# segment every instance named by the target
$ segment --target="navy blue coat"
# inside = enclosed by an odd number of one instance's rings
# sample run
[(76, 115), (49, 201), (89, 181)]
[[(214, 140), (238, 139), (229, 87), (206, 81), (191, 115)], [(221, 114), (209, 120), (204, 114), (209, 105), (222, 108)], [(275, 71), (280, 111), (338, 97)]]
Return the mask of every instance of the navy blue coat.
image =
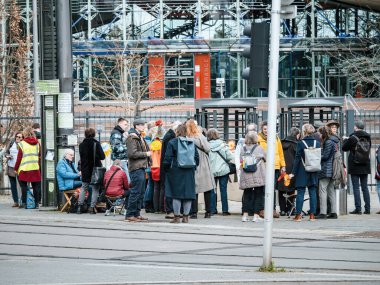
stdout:
[[(176, 199), (186, 199), (193, 200), (196, 198), (195, 181), (195, 171), (196, 167), (192, 168), (179, 168), (177, 160), (178, 144), (178, 138), (173, 138), (168, 144), (164, 158), (163, 165), (166, 171), (165, 190), (165, 194), (169, 197)], [(195, 147), (195, 159), (196, 165), (199, 165), (199, 155), (197, 150)]]
[[(296, 176), (296, 188), (300, 188), (314, 186), (318, 186), (318, 176), (319, 172), (306, 172), (303, 164), (301, 159), (305, 160), (305, 156), (304, 149), (306, 148), (303, 142), (299, 141), (297, 144), (296, 154), (293, 166), (292, 174)], [(316, 141), (313, 136), (307, 136), (303, 138), (303, 139), (310, 148), (314, 145), (314, 141)], [(320, 149), (320, 144), (317, 140), (316, 147)]]
[(336, 150), (340, 150), (339, 143), (340, 141), (338, 137), (334, 135), (333, 135), (325, 141), (321, 152), (321, 170), (319, 174), (319, 178), (331, 178), (333, 175), (333, 163), (334, 157)]

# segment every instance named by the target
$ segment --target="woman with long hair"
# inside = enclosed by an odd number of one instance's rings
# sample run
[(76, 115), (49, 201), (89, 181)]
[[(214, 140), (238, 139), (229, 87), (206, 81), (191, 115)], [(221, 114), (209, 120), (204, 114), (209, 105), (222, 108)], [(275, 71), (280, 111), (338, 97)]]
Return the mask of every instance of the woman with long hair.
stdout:
[(293, 166), (292, 173), (289, 175), (291, 179), (296, 175), (296, 181), (295, 185), (297, 190), (296, 205), (296, 215), (293, 220), (297, 222), (302, 222), (302, 211), (304, 200), (304, 195), (307, 187), (309, 192), (310, 200), (309, 198), (310, 206), (310, 221), (315, 221), (315, 216), (317, 203), (317, 199), (316, 194), (318, 182), (318, 172), (309, 172), (305, 170), (304, 162), (305, 160), (305, 149), (311, 147), (320, 148), (320, 144), (313, 136), (315, 131), (314, 127), (310, 124), (304, 124), (302, 127), (302, 139), (297, 144), (296, 154), (295, 159)]
[(192, 118), (186, 122), (187, 136), (188, 137), (193, 139), (196, 147), (199, 152), (199, 165), (196, 170), (195, 175), (195, 187), (197, 195), (195, 200), (193, 202), (191, 214), (191, 218), (197, 218), (198, 206), (198, 193), (204, 193), (205, 207), (206, 211), (205, 218), (211, 218), (212, 193), (216, 187), (215, 186), (214, 176), (213, 176), (209, 159), (210, 145), (206, 138), (202, 133), (202, 128), (198, 126)]
[(19, 207), (19, 200), (17, 186), (17, 177), (16, 173), (14, 169), (16, 162), (18, 154), (18, 145), (23, 139), (23, 137), (22, 132), (16, 132), (14, 139), (11, 140), (6, 150), (7, 168), (7, 173), (9, 180), (10, 183), (12, 196), (14, 203), (11, 207)]

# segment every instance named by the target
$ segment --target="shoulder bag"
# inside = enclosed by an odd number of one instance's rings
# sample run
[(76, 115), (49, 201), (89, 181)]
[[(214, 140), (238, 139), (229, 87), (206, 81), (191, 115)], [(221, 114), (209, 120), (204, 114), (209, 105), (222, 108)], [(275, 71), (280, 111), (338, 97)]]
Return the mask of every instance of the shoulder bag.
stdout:
[(99, 167), (95, 166), (96, 150), (96, 142), (94, 142), (94, 153), (93, 151), (94, 156), (93, 161), (94, 161), (92, 174), (91, 176), (91, 180), (90, 184), (93, 185), (102, 185), (103, 183), (104, 175), (106, 171), (106, 168), (104, 167)]

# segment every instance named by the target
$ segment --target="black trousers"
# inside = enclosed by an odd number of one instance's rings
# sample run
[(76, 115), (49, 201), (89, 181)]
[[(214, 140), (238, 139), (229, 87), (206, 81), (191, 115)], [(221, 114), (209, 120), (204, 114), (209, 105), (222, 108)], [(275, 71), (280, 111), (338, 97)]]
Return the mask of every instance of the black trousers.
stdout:
[[(211, 213), (211, 192), (214, 190), (209, 190), (211, 191), (204, 192), (205, 209), (207, 213)], [(198, 210), (198, 194), (196, 194), (196, 199), (192, 201), (192, 206), (190, 212), (190, 214), (197, 214)]]
[(259, 214), (259, 213), (261, 209), (261, 205), (263, 204), (264, 196), (264, 188), (263, 186), (261, 187), (252, 188), (244, 189), (244, 191), (242, 201), (242, 209), (243, 213), (252, 213)]
[[(33, 190), (33, 195), (36, 203), (39, 203), (40, 199), (41, 183), (42, 182), (31, 182), (31, 183)], [(26, 202), (27, 192), (28, 187), (27, 183), (29, 183), (24, 181), (19, 181), (20, 186), (22, 191), (22, 202), (25, 206)]]

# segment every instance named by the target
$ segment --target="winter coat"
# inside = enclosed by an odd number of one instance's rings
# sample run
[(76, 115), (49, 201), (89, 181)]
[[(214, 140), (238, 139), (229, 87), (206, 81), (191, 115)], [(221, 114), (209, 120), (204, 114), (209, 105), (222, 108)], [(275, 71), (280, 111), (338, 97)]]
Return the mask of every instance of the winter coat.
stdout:
[[(210, 143), (211, 150), (209, 154), (210, 162), (212, 173), (214, 177), (219, 177), (227, 175), (230, 171), (229, 166), (221, 156), (223, 156), (227, 161), (231, 161), (233, 158), (233, 156), (228, 146), (225, 142), (220, 139), (216, 139), (218, 140), (212, 140), (208, 143)], [(219, 151), (220, 155), (218, 153)]]
[[(258, 163), (256, 172), (245, 172), (242, 168), (240, 172), (239, 188), (243, 190), (258, 187), (264, 186), (266, 177), (265, 173), (266, 169), (265, 167), (266, 155), (266, 151), (259, 144), (255, 149), (252, 154), (259, 160)], [(255, 145), (245, 145), (247, 152), (251, 151)], [(240, 154), (240, 161), (243, 161), (244, 149)]]
[(140, 169), (147, 169), (150, 165), (150, 159), (147, 154), (149, 148), (146, 142), (136, 130), (132, 129), (129, 134), (127, 138), (128, 160), (129, 158), (128, 164), (128, 168), (129, 172), (131, 172)]
[[(291, 173), (296, 176), (296, 181), (295, 186), (300, 188), (304, 187), (317, 186), (318, 184), (318, 178), (319, 172), (306, 172), (302, 160), (305, 161), (305, 155), (304, 150), (306, 147), (302, 141), (299, 141), (297, 144), (296, 154), (294, 162), (292, 171)], [(314, 141), (316, 141), (312, 135), (311, 136), (307, 136), (303, 138), (303, 139), (309, 147), (314, 146)], [(317, 140), (316, 147), (320, 149), (320, 144)]]
[[(179, 168), (177, 160), (178, 144), (178, 138), (173, 138), (168, 144), (163, 162), (163, 167), (165, 168), (166, 172), (165, 192), (166, 196), (175, 199), (188, 199), (192, 200), (196, 198), (195, 183), (195, 168)], [(196, 164), (199, 165), (199, 153), (196, 147), (194, 156)]]
[[(129, 185), (128, 180), (126, 174), (122, 169), (121, 167), (115, 166), (111, 166), (111, 168), (105, 173), (104, 180), (104, 186), (105, 188), (109, 182), (108, 188), (106, 190), (106, 195), (112, 197), (117, 197), (122, 196), (124, 195), (124, 191), (128, 189)], [(112, 175), (113, 175), (112, 180), (110, 182), (110, 179)], [(117, 171), (115, 175), (114, 176), (115, 171)]]
[(69, 161), (64, 158), (58, 162), (56, 167), (57, 177), (58, 187), (60, 191), (70, 190), (74, 189), (74, 180), (80, 180), (80, 176), (79, 176), (77, 168), (74, 163)]
[(163, 163), (169, 141), (175, 138), (176, 137), (175, 132), (171, 129), (169, 129), (164, 136), (162, 142), (161, 156), (160, 173), (160, 178), (161, 182), (164, 182), (166, 174), (166, 171), (164, 167), (163, 168)]
[[(39, 145), (39, 170), (23, 171), (20, 172), (18, 176), (18, 180), (20, 181), (33, 182), (40, 182), (41, 180), (41, 170), (40, 172), (41, 166), (41, 147), (36, 137), (29, 137), (22, 140), (25, 142), (31, 145)], [(23, 152), (21, 148), (19, 148), (16, 163), (14, 169), (17, 174), (23, 155)]]
[(333, 135), (331, 137), (326, 140), (323, 144), (323, 146), (321, 152), (321, 170), (319, 174), (319, 178), (332, 178), (333, 174), (333, 164), (335, 152), (340, 149), (339, 144), (340, 140), (337, 136)]
[(209, 157), (210, 145), (205, 136), (201, 135), (199, 137), (193, 138), (196, 147), (198, 151), (199, 157), (199, 164), (197, 168), (195, 173), (195, 177), (196, 193), (203, 193), (211, 190), (216, 189), (214, 176), (211, 169)]
[[(91, 181), (92, 172), (94, 167), (102, 167), (102, 162), (100, 161), (105, 159), (105, 155), (102, 148), (100, 143), (94, 138), (85, 138), (79, 146), (79, 151), (81, 164), (82, 182), (90, 183)], [(94, 143), (96, 148), (95, 155), (95, 165), (94, 162)]]
[[(282, 140), (282, 144), (285, 162), (286, 164), (286, 173), (290, 174), (292, 172), (293, 164), (295, 159), (297, 146), (298, 141), (296, 137), (292, 136), (289, 136)], [(295, 188), (295, 184), (296, 178), (294, 176), (290, 183), (290, 185), (286, 187), (288, 191), (290, 191)], [(282, 190), (284, 189), (280, 189), (280, 185), (278, 190)]]
[[(275, 169), (278, 170), (281, 168), (286, 166), (281, 141), (278, 136), (276, 139), (275, 162)], [(267, 149), (267, 138), (263, 133), (259, 133), (258, 136), (258, 143), (265, 151), (266, 153)]]
[(9, 144), (5, 151), (6, 155), (8, 155), (12, 157), (8, 159), (7, 164), (7, 175), (11, 177), (16, 177), (16, 173), (14, 170), (14, 166), (15, 166), (18, 154), (18, 144), (13, 139)]
[(111, 155), (111, 159), (114, 160), (118, 159), (121, 160), (127, 160), (128, 158), (127, 147), (125, 141), (124, 135), (123, 135), (125, 131), (118, 125), (116, 126), (115, 126), (111, 133), (110, 139), (111, 151), (112, 149)]
[(358, 130), (350, 135), (348, 139), (343, 140), (342, 150), (346, 152), (348, 151), (350, 152), (348, 158), (348, 174), (353, 175), (360, 175), (369, 174), (371, 173), (370, 164), (370, 160), (368, 160), (368, 162), (364, 164), (360, 164), (354, 163), (354, 154), (356, 145), (358, 141), (357, 140), (354, 136), (354, 135), (358, 137), (359, 139), (362, 138), (366, 138), (370, 143), (371, 145), (371, 139), (370, 135), (366, 132), (362, 130)]

